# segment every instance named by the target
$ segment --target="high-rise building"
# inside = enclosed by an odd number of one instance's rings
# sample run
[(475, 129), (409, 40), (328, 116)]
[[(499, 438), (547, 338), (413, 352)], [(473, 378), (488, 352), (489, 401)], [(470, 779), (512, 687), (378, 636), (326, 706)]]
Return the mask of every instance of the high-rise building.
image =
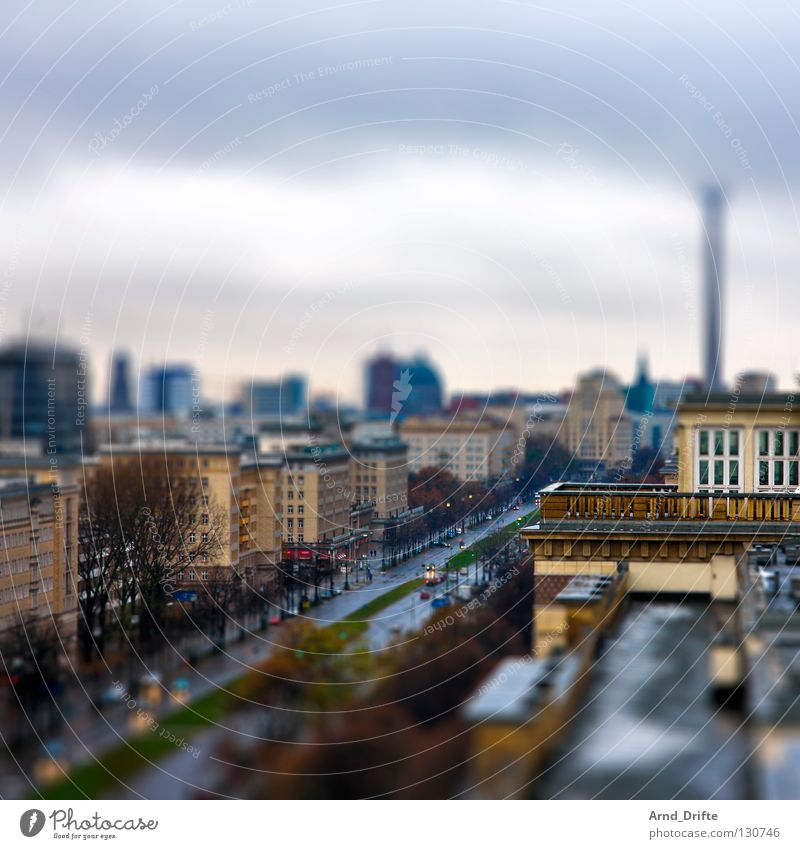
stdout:
[(398, 359), (386, 354), (379, 354), (368, 362), (366, 368), (366, 393), (365, 401), (367, 412), (374, 416), (388, 416), (391, 421), (400, 420), (410, 415), (429, 415), (441, 412), (443, 405), (443, 393), (441, 380), (435, 368), (421, 355), (410, 360)]
[(705, 311), (704, 334), (704, 367), (703, 376), (707, 389), (717, 391), (724, 388), (722, 351), (723, 345), (723, 277), (725, 196), (721, 187), (716, 185), (706, 188), (703, 198), (703, 228), (702, 245)]
[(88, 450), (89, 388), (86, 357), (76, 350), (49, 345), (17, 343), (0, 350), (0, 439), (21, 441), (34, 444), (47, 454), (78, 452)]
[(108, 405), (109, 411), (115, 413), (130, 413), (134, 408), (130, 372), (130, 360), (128, 354), (124, 352), (115, 352), (112, 357), (109, 376)]
[(440, 413), (443, 406), (443, 396), (441, 380), (437, 371), (424, 357), (419, 356), (410, 361), (403, 363), (400, 378), (394, 386), (392, 413), (396, 419), (412, 415), (428, 415)]
[(401, 368), (399, 361), (387, 354), (378, 354), (367, 362), (366, 367), (365, 394), (365, 406), (368, 413), (375, 415), (388, 416), (392, 410), (392, 395), (394, 391), (393, 385), (395, 381), (399, 379)]
[(308, 408), (308, 386), (306, 376), (294, 374), (284, 376), (276, 380), (268, 381), (253, 381), (244, 389), (244, 407), (254, 417), (285, 418), (306, 416)]
[(147, 369), (141, 379), (139, 406), (142, 411), (148, 413), (160, 413), (168, 416), (185, 417), (191, 416), (193, 405), (199, 396), (199, 381), (189, 365), (182, 364), (164, 364)]

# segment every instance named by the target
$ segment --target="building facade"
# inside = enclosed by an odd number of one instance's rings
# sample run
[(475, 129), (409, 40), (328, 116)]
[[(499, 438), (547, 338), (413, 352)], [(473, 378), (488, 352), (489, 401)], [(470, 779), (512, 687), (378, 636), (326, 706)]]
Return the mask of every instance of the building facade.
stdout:
[(31, 344), (8, 345), (0, 353), (0, 440), (15, 440), (24, 442), (26, 452), (29, 442), (39, 447), (44, 454), (89, 453), (89, 381), (86, 355), (71, 349)]
[(600, 466), (609, 469), (630, 460), (634, 439), (633, 421), (625, 406), (625, 394), (617, 378), (605, 370), (597, 370), (581, 376), (571, 398), (565, 420), (566, 448), (577, 462), (587, 467)]
[(52, 620), (68, 645), (72, 644), (77, 632), (78, 600), (78, 486), (49, 483), (34, 483), (24, 479), (9, 478), (0, 481), (0, 630), (12, 627), (21, 618), (46, 618)]
[(515, 440), (513, 427), (487, 416), (474, 416), (469, 413), (450, 418), (438, 417), (415, 417), (404, 420), (399, 427), (400, 438), (408, 445), (408, 470), (413, 473), (427, 467), (444, 468), (461, 481), (487, 481), (499, 478), (509, 469)]
[(680, 491), (761, 493), (795, 491), (800, 486), (800, 411), (795, 402), (795, 393), (757, 393), (751, 396), (734, 392), (688, 395), (679, 407), (678, 426), (678, 487)]

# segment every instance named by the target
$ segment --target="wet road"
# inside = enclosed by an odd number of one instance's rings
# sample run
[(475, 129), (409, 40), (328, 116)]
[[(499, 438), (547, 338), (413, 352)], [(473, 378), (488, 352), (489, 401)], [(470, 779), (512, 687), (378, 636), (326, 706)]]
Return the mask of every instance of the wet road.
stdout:
[(568, 732), (568, 739), (532, 790), (535, 798), (593, 799), (723, 799), (746, 798), (750, 795), (747, 770), (748, 746), (738, 715), (718, 710), (710, 694), (707, 650), (714, 627), (712, 611), (703, 604), (673, 604), (656, 601), (632, 604), (620, 625), (617, 637), (609, 639), (593, 670), (584, 706)]
[[(236, 788), (220, 788), (220, 778), (222, 771), (214, 753), (227, 734), (258, 736), (257, 717), (245, 715), (228, 716), (219, 725), (200, 734), (192, 740), (199, 752), (198, 758), (179, 750), (138, 773), (127, 782), (127, 790), (117, 794), (114, 798), (190, 799), (204, 793), (236, 796)], [(422, 565), (429, 563), (443, 564), (459, 550), (455, 545), (452, 549), (433, 548), (394, 568), (384, 576), (379, 575), (370, 583), (355, 587), (305, 615), (321, 626), (336, 621), (396, 586), (422, 574)], [(405, 632), (423, 624), (433, 611), (430, 602), (421, 600), (416, 592), (393, 604), (369, 620), (369, 628), (363, 638), (373, 651), (384, 650), (389, 643), (398, 643), (397, 650), (401, 650)], [(508, 524), (512, 519), (533, 509), (533, 504), (524, 505), (519, 513), (508, 511), (490, 522), (468, 530), (462, 537), (468, 545)], [(254, 648), (261, 659), (271, 650), (270, 645)], [(237, 667), (236, 674), (231, 674), (226, 681), (231, 680), (242, 671)], [(436, 590), (444, 592), (444, 584)]]

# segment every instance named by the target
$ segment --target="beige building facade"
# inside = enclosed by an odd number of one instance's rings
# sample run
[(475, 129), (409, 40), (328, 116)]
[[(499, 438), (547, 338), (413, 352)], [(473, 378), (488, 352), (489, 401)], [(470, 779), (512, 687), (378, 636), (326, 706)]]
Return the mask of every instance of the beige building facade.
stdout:
[(744, 492), (759, 493), (796, 491), (800, 486), (800, 410), (793, 392), (746, 395), (733, 391), (724, 393), (700, 394), (686, 397), (679, 407), (677, 435), (678, 489), (685, 492)]
[(79, 495), (77, 486), (54, 483), (33, 483), (26, 480), (5, 479), (0, 484), (0, 631), (12, 626), (21, 617), (47, 618), (55, 622), (63, 638), (70, 644), (76, 635), (78, 604), (78, 523)]

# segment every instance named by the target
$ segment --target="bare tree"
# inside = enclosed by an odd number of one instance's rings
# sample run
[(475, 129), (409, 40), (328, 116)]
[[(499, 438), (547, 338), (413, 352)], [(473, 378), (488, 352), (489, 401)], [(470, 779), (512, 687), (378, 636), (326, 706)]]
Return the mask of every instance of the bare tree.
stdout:
[[(218, 564), (226, 538), (227, 516), (222, 508), (207, 503), (198, 477), (186, 473), (186, 467), (167, 457), (149, 456), (121, 459), (95, 470), (85, 484), (81, 528), (81, 603), (88, 644), (96, 631), (107, 627), (112, 614), (127, 637), (146, 649), (155, 648), (159, 643), (167, 607), (178, 585), (180, 572), (209, 569)], [(130, 628), (138, 618), (138, 629)]]

